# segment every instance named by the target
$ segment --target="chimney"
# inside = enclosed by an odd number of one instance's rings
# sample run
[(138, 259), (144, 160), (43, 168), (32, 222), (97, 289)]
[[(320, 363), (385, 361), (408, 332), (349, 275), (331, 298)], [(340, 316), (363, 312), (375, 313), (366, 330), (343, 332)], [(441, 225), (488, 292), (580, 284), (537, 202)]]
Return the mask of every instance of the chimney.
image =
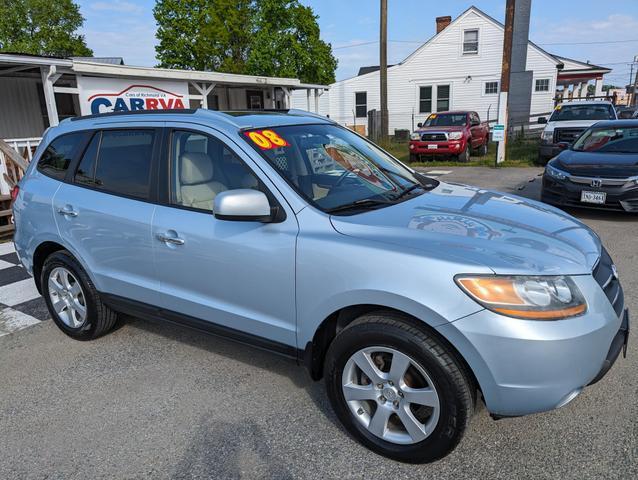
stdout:
[(449, 16), (442, 16), (436, 18), (436, 32), (437, 34), (444, 30), (451, 22), (453, 17)]

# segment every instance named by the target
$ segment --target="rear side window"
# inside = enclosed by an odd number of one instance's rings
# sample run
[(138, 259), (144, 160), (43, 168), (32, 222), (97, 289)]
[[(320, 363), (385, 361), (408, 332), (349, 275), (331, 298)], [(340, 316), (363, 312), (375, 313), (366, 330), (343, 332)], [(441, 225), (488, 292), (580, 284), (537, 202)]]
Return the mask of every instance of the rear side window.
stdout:
[(64, 179), (71, 161), (77, 154), (82, 145), (85, 134), (83, 131), (75, 133), (64, 135), (51, 142), (42, 155), (37, 166), (38, 170), (46, 175), (60, 180)]
[(146, 200), (149, 198), (151, 179), (152, 158), (155, 132), (151, 130), (107, 130), (95, 134), (84, 154), (75, 176), (76, 183), (93, 186), (109, 192)]

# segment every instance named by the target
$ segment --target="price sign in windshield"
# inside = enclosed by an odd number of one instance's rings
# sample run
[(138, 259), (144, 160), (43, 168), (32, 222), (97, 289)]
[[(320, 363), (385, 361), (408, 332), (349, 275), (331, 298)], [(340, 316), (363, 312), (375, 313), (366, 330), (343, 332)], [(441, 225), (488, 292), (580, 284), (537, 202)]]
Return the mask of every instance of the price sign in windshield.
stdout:
[(289, 146), (289, 143), (275, 132), (275, 131), (267, 129), (268, 130), (255, 130), (244, 133), (253, 143), (263, 150), (269, 150)]

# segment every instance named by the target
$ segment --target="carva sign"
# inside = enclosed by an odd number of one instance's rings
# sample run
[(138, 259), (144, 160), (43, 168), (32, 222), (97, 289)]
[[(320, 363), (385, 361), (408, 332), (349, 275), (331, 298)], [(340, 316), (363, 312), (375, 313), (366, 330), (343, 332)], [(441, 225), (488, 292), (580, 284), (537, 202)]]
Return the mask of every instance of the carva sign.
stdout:
[(173, 109), (189, 108), (188, 86), (186, 82), (179, 82), (159, 80), (119, 79), (96, 77), (88, 77), (80, 76), (78, 80), (79, 99), (82, 115), (112, 112), (120, 112), (144, 110)]

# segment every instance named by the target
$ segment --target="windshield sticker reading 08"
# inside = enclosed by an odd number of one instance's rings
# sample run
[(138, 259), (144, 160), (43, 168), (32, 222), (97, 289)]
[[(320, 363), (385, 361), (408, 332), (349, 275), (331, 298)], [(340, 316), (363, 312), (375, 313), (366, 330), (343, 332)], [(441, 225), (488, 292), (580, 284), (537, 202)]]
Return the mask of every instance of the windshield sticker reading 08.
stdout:
[(245, 135), (256, 145), (263, 150), (268, 150), (290, 146), (290, 144), (273, 130), (256, 130), (254, 131), (246, 132)]

